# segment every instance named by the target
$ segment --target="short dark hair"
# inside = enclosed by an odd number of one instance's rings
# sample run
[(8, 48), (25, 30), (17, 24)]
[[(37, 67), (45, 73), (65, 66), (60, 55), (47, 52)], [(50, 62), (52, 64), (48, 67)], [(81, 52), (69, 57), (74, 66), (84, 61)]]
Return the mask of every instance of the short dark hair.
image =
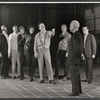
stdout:
[(17, 25), (13, 25), (12, 28), (13, 29), (15, 27), (19, 28), (18, 27)]
[(31, 27), (33, 27), (35, 31), (35, 26), (33, 25), (28, 26), (28, 29), (27, 29), (29, 33)]
[(38, 24), (38, 29), (40, 26), (40, 24), (45, 24), (41, 22)]
[(24, 26), (20, 26), (19, 29), (20, 31), (23, 27), (24, 29)]
[(67, 25), (66, 24), (62, 24), (61, 27), (64, 26), (66, 26), (67, 29)]

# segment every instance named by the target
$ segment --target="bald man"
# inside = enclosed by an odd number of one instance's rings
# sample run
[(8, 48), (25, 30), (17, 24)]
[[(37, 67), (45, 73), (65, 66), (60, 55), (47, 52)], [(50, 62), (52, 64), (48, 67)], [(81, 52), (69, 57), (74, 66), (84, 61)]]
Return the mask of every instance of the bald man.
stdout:
[(69, 43), (68, 55), (68, 59), (67, 62), (69, 66), (70, 74), (71, 81), (72, 85), (72, 93), (68, 94), (70, 96), (77, 96), (81, 93), (82, 93), (80, 80), (80, 76), (79, 72), (80, 62), (79, 62), (81, 57), (83, 45), (83, 38), (79, 30), (80, 25), (78, 21), (77, 20), (73, 20), (70, 24), (70, 31), (73, 33)]

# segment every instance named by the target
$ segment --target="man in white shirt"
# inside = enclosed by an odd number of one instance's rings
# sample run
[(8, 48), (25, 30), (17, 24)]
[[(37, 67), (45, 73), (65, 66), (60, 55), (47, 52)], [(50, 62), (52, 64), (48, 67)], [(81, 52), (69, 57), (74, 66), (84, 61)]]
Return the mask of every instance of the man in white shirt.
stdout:
[[(19, 79), (20, 77), (20, 67), (19, 58), (18, 49), (17, 38), (19, 34), (18, 29), (19, 28), (15, 25), (12, 27), (13, 33), (12, 32), (9, 36), (9, 44), (8, 53), (8, 57), (11, 58), (12, 62), (12, 74), (14, 75), (13, 78), (14, 80), (16, 78), (16, 74), (17, 75)], [(16, 62), (17, 64), (17, 73), (16, 72)]]

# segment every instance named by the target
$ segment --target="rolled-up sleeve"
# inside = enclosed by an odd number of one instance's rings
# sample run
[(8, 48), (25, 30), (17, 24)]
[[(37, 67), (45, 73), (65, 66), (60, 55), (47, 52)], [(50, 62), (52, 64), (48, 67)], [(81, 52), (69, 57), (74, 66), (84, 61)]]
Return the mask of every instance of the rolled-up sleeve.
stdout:
[(12, 43), (12, 34), (10, 34), (8, 40), (8, 53), (11, 53)]

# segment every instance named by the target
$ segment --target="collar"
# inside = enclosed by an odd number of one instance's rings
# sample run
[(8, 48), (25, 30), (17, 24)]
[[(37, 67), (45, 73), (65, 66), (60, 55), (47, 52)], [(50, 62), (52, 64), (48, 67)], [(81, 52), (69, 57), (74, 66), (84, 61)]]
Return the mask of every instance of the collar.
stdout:
[(74, 33), (79, 30), (77, 29), (72, 32)]

